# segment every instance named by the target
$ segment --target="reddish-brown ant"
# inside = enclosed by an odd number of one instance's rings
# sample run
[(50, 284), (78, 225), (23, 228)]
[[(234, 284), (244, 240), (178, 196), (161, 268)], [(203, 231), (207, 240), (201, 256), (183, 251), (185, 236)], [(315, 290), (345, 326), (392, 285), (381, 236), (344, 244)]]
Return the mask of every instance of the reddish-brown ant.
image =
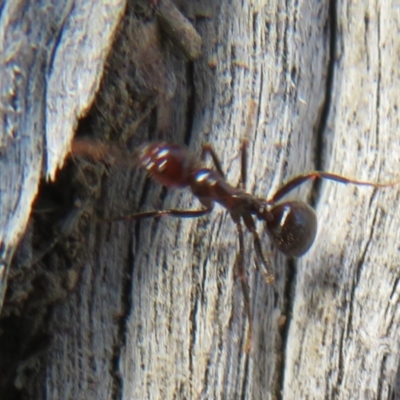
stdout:
[[(196, 218), (210, 213), (216, 201), (227, 209), (237, 227), (239, 242), (239, 250), (237, 262), (237, 274), (240, 280), (244, 298), (244, 306), (250, 326), (245, 349), (249, 349), (252, 336), (252, 322), (249, 291), (246, 278), (244, 263), (244, 242), (242, 222), (253, 236), (257, 267), (261, 270), (268, 285), (275, 280), (270, 261), (263, 253), (260, 239), (256, 229), (255, 218), (264, 222), (269, 236), (273, 244), (285, 255), (299, 257), (309, 250), (315, 239), (317, 228), (317, 219), (314, 210), (304, 202), (296, 201), (277, 202), (291, 191), (307, 181), (318, 179), (327, 179), (342, 183), (369, 186), (377, 188), (394, 186), (397, 182), (382, 184), (351, 179), (333, 173), (314, 171), (295, 177), (278, 189), (270, 199), (258, 198), (246, 192), (246, 177), (247, 141), (243, 141), (240, 184), (235, 187), (226, 182), (218, 156), (209, 144), (203, 146), (202, 156), (200, 161), (184, 146), (162, 142), (151, 143), (140, 146), (134, 153), (132, 163), (146, 170), (155, 181), (167, 187), (189, 188), (204, 207), (198, 210), (179, 210), (175, 209), (146, 211), (127, 216), (111, 219), (114, 220), (136, 220), (170, 215), (175, 217)], [(103, 144), (94, 146), (85, 141), (76, 140), (71, 153), (89, 155), (100, 160), (107, 154), (115, 153), (115, 149)], [(203, 162), (208, 153), (211, 157), (215, 170), (205, 166)]]

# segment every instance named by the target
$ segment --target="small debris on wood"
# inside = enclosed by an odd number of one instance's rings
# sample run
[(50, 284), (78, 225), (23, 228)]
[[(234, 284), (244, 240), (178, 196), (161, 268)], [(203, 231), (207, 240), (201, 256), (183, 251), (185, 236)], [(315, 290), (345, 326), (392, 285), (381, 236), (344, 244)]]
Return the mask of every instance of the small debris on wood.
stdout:
[(185, 55), (190, 60), (195, 60), (201, 56), (202, 39), (188, 19), (183, 16), (178, 9), (172, 2), (171, 0), (158, 0), (157, 14), (161, 27), (169, 36), (173, 42)]

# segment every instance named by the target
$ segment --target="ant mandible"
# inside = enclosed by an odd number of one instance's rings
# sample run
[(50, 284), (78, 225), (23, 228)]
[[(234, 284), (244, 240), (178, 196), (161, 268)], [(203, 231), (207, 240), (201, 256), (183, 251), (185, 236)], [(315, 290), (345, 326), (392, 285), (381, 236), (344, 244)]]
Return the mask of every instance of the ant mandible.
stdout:
[[(227, 209), (237, 227), (239, 243), (239, 251), (237, 261), (237, 275), (240, 281), (244, 298), (244, 305), (248, 320), (248, 332), (245, 349), (250, 348), (253, 331), (249, 292), (244, 265), (244, 236), (242, 222), (252, 235), (256, 256), (256, 265), (263, 274), (267, 283), (272, 284), (275, 279), (270, 260), (263, 253), (260, 238), (256, 229), (255, 219), (265, 222), (267, 233), (275, 247), (286, 256), (300, 257), (307, 252), (313, 243), (317, 232), (317, 219), (314, 211), (306, 202), (296, 201), (278, 202), (287, 194), (307, 181), (318, 179), (326, 179), (345, 184), (353, 184), (380, 188), (393, 186), (399, 182), (382, 184), (352, 179), (328, 172), (314, 171), (296, 176), (278, 189), (270, 199), (259, 198), (246, 192), (246, 168), (248, 141), (244, 140), (242, 144), (241, 161), (241, 176), (239, 186), (235, 187), (227, 183), (218, 157), (209, 143), (203, 146), (201, 158), (199, 161), (185, 146), (163, 142), (155, 142), (142, 145), (134, 152), (133, 163), (148, 172), (152, 179), (168, 188), (189, 188), (204, 207), (198, 210), (179, 210), (175, 209), (146, 211), (123, 217), (113, 218), (112, 221), (121, 220), (135, 220), (165, 216), (192, 218), (201, 217), (211, 212), (215, 202)], [(211, 155), (215, 170), (205, 166), (204, 161), (207, 155)]]

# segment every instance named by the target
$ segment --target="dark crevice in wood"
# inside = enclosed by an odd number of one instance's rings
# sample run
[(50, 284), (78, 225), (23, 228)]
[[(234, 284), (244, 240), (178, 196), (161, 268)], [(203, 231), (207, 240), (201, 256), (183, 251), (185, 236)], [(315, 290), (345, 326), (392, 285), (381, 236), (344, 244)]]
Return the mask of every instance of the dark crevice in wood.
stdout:
[(48, 48), (51, 46), (51, 42), (53, 42), (48, 58), (47, 63), (48, 67), (47, 68), (47, 76), (51, 75), (53, 69), (53, 65), (56, 53), (61, 47), (62, 37), (65, 32), (64, 28), (67, 21), (70, 22), (71, 16), (73, 13), (75, 5), (75, 2), (70, 2), (70, 6), (63, 14), (60, 19), (60, 22), (56, 25), (58, 29), (54, 36), (50, 37), (48, 42), (45, 44)]
[[(135, 212), (139, 212), (142, 208), (144, 206), (148, 203), (146, 200), (150, 192), (151, 182), (150, 178), (146, 178), (144, 184), (140, 186), (142, 189), (140, 193), (136, 196), (134, 196), (138, 199), (137, 210), (136, 209)], [(140, 225), (140, 221), (138, 221), (135, 225), (135, 227), (139, 227)], [(136, 242), (139, 244), (139, 241)]]
[[(333, 392), (331, 398), (336, 398), (340, 392), (341, 386), (342, 388), (345, 371), (344, 358), (344, 354), (346, 350), (344, 343), (345, 341), (345, 330), (342, 330), (337, 333), (340, 334), (340, 338), (338, 341), (337, 353), (332, 355), (332, 357), (338, 356), (338, 359), (337, 371), (335, 371), (331, 374), (327, 375), (331, 377), (336, 376), (337, 378), (335, 383), (332, 388)], [(337, 323), (340, 324), (340, 320), (338, 320)], [(333, 340), (335, 339), (335, 335), (333, 335)], [(326, 384), (329, 385), (329, 380)], [(326, 387), (329, 388), (329, 386)]]
[[(159, 198), (160, 204), (163, 204), (167, 196), (171, 191), (167, 188), (163, 186), (162, 186), (160, 191), (159, 194)], [(160, 219), (156, 219), (157, 223), (159, 220)], [(176, 241), (176, 236), (175, 239)]]
[(187, 75), (188, 93), (186, 115), (186, 127), (184, 137), (184, 144), (189, 145), (191, 138), (193, 134), (193, 124), (195, 109), (196, 95), (195, 88), (196, 90), (194, 71), (194, 66), (193, 62), (189, 62), (187, 68)]
[[(204, 375), (203, 380), (203, 387), (205, 388), (209, 388), (210, 386), (210, 378), (209, 380), (210, 374), (210, 370), (213, 366), (213, 362), (210, 354), (207, 358), (207, 361)], [(220, 351), (219, 354), (221, 354)], [(201, 398), (203, 398), (202, 396)], [(191, 358), (192, 360), (192, 357)]]
[(153, 108), (149, 111), (149, 116), (147, 124), (148, 124), (148, 132), (149, 138), (151, 141), (160, 139), (160, 135), (162, 138), (163, 132), (159, 132), (158, 127), (158, 120), (162, 117), (158, 116), (160, 115), (160, 110), (156, 108), (156, 107), (151, 104), (152, 105), (148, 106)]
[[(316, 134), (315, 159), (315, 170), (324, 170), (326, 152), (325, 145), (325, 141), (326, 129), (331, 109), (332, 99), (334, 80), (336, 56), (336, 43), (338, 39), (337, 22), (336, 0), (330, 0), (328, 17), (326, 29), (324, 31), (324, 37), (328, 36), (329, 44), (329, 56), (327, 64), (325, 94), (325, 99), (321, 109), (320, 117), (317, 125), (315, 129)], [(314, 206), (321, 190), (321, 180), (317, 179), (313, 185), (312, 205)]]
[[(393, 281), (392, 286), (392, 290), (389, 297), (390, 301), (395, 301), (396, 298), (397, 300), (397, 289), (399, 285), (400, 277), (397, 276)], [(391, 307), (391, 303), (389, 303), (388, 302), (387, 307), (384, 311), (389, 312), (387, 308), (390, 307)], [(393, 321), (391, 319), (391, 325), (389, 328), (393, 327), (392, 326)]]
[(113, 346), (112, 367), (111, 374), (113, 378), (113, 399), (123, 399), (123, 384), (124, 382), (120, 370), (120, 363), (122, 351), (126, 348), (126, 346), (128, 331), (127, 324), (134, 309), (132, 292), (133, 292), (132, 281), (135, 265), (135, 257), (133, 251), (133, 238), (131, 234), (128, 244), (128, 254), (125, 268), (124, 281), (122, 282), (121, 309), (122, 310), (117, 325), (117, 333), (115, 342)]
[[(283, 88), (281, 93), (282, 95), (282, 103), (285, 108), (289, 108), (290, 100), (291, 83), (287, 77), (290, 76), (290, 71), (289, 62), (288, 58), (290, 53), (289, 47), (288, 36), (288, 31), (292, 31), (292, 26), (289, 20), (288, 14), (289, 2), (285, 1), (283, 11), (279, 10), (286, 16), (283, 19), (284, 27), (281, 40), (278, 42), (282, 45), (282, 49), (280, 52), (278, 47), (277, 50), (277, 54), (282, 53), (281, 58), (281, 74), (283, 82), (281, 84)], [(281, 171), (284, 176), (286, 176), (288, 171), (288, 166), (290, 158), (292, 147), (292, 135), (287, 135), (286, 145), (284, 149), (281, 149), (286, 153), (282, 160), (282, 164)], [(278, 34), (279, 37), (279, 31)]]
[(190, 301), (191, 306), (191, 310), (189, 318), (190, 324), (190, 331), (191, 339), (189, 342), (189, 347), (188, 351), (190, 356), (189, 359), (189, 367), (190, 377), (194, 377), (194, 366), (196, 361), (195, 358), (195, 348), (197, 341), (197, 321), (198, 315), (199, 297), (200, 297), (199, 293), (201, 290), (197, 284), (195, 284), (191, 291), (192, 295)]
[[(382, 65), (381, 42), (381, 15), (378, 7), (377, 26), (377, 50), (378, 60), (377, 71), (376, 94), (376, 102), (375, 106), (376, 118), (375, 128), (376, 138), (376, 148), (379, 148), (380, 128), (381, 124), (380, 113), (381, 103), (381, 99), (382, 69)], [(377, 153), (375, 153), (374, 162), (379, 162)]]
[(373, 240), (374, 236), (374, 227), (379, 225), (377, 219), (378, 212), (376, 209), (375, 211), (371, 225), (372, 229), (371, 228), (370, 234), (363, 249), (360, 248), (361, 253), (355, 271), (356, 275), (353, 280), (349, 285), (352, 285), (346, 290), (350, 295), (350, 300), (348, 300), (348, 306), (349, 310), (348, 315), (348, 320), (346, 326), (346, 339), (352, 339), (348, 336), (355, 330), (352, 324), (353, 322), (353, 309), (357, 302), (355, 298), (355, 293), (358, 287), (358, 285), (361, 279), (361, 272), (365, 264), (366, 257), (370, 244)]
[[(328, 391), (330, 390), (327, 390), (325, 391), (324, 400), (330, 400), (334, 398), (338, 398), (338, 391), (333, 389), (332, 392), (334, 393), (332, 394)], [(326, 375), (325, 382), (325, 387), (328, 388), (329, 388), (329, 379), (331, 375), (332, 371), (328, 371)]]
[[(49, 350), (54, 333), (54, 326), (49, 325), (49, 320), (52, 320), (52, 309), (54, 304), (63, 302), (76, 283), (72, 282), (74, 276), (78, 276), (82, 266), (83, 251), (80, 244), (81, 238), (77, 232), (79, 223), (83, 230), (85, 226), (85, 218), (81, 219), (81, 214), (85, 212), (86, 203), (80, 201), (80, 189), (71, 182), (78, 172), (75, 164), (70, 163), (59, 173), (57, 182), (52, 184), (42, 182), (32, 215), (29, 231), (17, 251), (11, 265), (11, 273), (5, 305), (0, 323), (1, 338), (1, 347), (8, 344), (6, 335), (12, 333), (7, 330), (14, 328), (23, 332), (23, 336), (16, 336), (19, 341), (18, 350), (12, 356), (16, 369), (8, 361), (3, 352), (4, 348), (0, 350), (1, 367), (5, 361), (9, 373), (16, 374), (9, 386), (14, 386), (14, 378), (21, 375), (29, 378), (25, 386), (18, 389), (25, 397), (28, 385), (38, 378), (38, 369), (32, 367), (39, 352)], [(0, 398), (3, 398), (4, 380), (0, 380)], [(8, 316), (16, 319), (13, 327), (7, 323)], [(49, 364), (52, 358), (45, 357)]]
[(3, 18), (3, 13), (5, 6), (6, 2), (4, 1), (3, 0), (0, 4), (0, 19)]
[(253, 53), (256, 54), (257, 54), (258, 49), (257, 48), (257, 42), (253, 39), (256, 37), (258, 29), (259, 16), (259, 12), (255, 11), (252, 16), (252, 28), (253, 44), (252, 49), (253, 47)]
[(168, 297), (167, 304), (169, 305), (166, 311), (167, 327), (167, 331), (169, 336), (173, 337), (174, 331), (174, 312), (176, 311), (174, 307), (175, 302), (174, 295), (175, 295), (174, 288), (174, 279), (171, 277), (175, 276), (175, 269), (173, 263), (169, 264), (168, 259), (165, 253), (161, 256), (163, 257), (162, 261), (163, 281), (163, 288), (167, 288)]
[(230, 58), (231, 62), (230, 63), (230, 76), (231, 74), (230, 88), (231, 92), (230, 93), (230, 97), (229, 101), (227, 105), (231, 106), (235, 103), (234, 102), (235, 84), (237, 80), (237, 75), (236, 70), (237, 66), (236, 64), (237, 58), (236, 49), (235, 45), (231, 44), (230, 49)]
[[(262, 99), (263, 93), (261, 89), (258, 93), (259, 93), (257, 100), (258, 108), (257, 106), (256, 120), (259, 121), (261, 117), (261, 111), (260, 106), (262, 103)], [(264, 79), (265, 79), (263, 70), (261, 68), (260, 73), (260, 87), (263, 88), (264, 86)]]
[(304, 330), (302, 330), (300, 334), (301, 336), (301, 338), (299, 340), (299, 351), (297, 359), (298, 361), (295, 366), (297, 373), (299, 369), (301, 365), (300, 359), (301, 360), (302, 360), (304, 356), (303, 350), (306, 350), (305, 345), (306, 345), (307, 335), (306, 331)]
[(280, 354), (278, 360), (280, 359), (280, 365), (277, 365), (276, 371), (276, 385), (274, 395), (277, 400), (283, 400), (283, 395), (285, 376), (285, 372), (287, 368), (285, 361), (287, 360), (286, 352), (288, 351), (288, 343), (290, 323), (292, 318), (294, 305), (295, 293), (297, 262), (293, 259), (288, 259), (286, 265), (287, 275), (282, 296), (283, 300), (283, 303), (281, 311), (281, 315), (286, 316), (287, 320), (280, 332), (282, 344), (282, 354)]
[[(284, 21), (284, 26), (282, 42), (283, 43), (282, 54), (282, 76), (285, 77), (290, 76), (290, 72), (288, 56), (290, 54), (289, 45), (288, 32), (292, 30), (292, 25), (290, 20), (289, 22), (289, 17), (290, 13), (288, 11), (290, 7), (289, 0), (285, 0), (284, 12), (283, 10), (285, 16)], [(290, 89), (291, 91), (291, 84), (287, 85), (287, 82), (285, 82), (285, 88), (283, 96), (284, 100), (283, 99), (283, 104), (288, 104)], [(288, 151), (290, 146), (290, 134), (288, 137)]]
[(392, 379), (393, 383), (389, 388), (389, 392), (388, 399), (393, 400), (399, 400), (400, 398), (400, 364), (397, 359), (397, 362), (396, 371), (395, 371)]
[(248, 353), (243, 352), (243, 354), (245, 358), (245, 363), (243, 373), (243, 383), (241, 399), (245, 400), (249, 398), (248, 396), (250, 392), (249, 384), (250, 380), (250, 358)]
[(385, 375), (386, 377), (385, 371), (386, 367), (387, 355), (384, 355), (380, 364), (381, 364), (381, 366), (378, 380), (377, 387), (377, 392), (376, 390), (377, 396), (377, 400), (379, 400), (386, 399), (386, 395), (385, 397), (381, 396), (384, 391)]

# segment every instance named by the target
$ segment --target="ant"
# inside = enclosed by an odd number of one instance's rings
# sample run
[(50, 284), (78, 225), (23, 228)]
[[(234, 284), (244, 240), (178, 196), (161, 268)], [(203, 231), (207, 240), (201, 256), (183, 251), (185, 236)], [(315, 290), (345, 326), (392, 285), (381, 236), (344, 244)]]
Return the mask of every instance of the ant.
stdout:
[[(144, 211), (127, 216), (108, 219), (108, 221), (133, 220), (159, 217), (167, 215), (184, 218), (195, 218), (204, 216), (212, 211), (214, 203), (218, 203), (228, 211), (237, 227), (239, 243), (239, 253), (236, 261), (237, 275), (240, 281), (244, 299), (244, 306), (248, 321), (248, 333), (245, 348), (247, 352), (250, 348), (253, 330), (250, 304), (250, 297), (244, 265), (244, 234), (242, 222), (252, 235), (256, 256), (256, 266), (262, 273), (267, 284), (273, 283), (275, 279), (270, 260), (264, 256), (260, 238), (256, 228), (256, 219), (264, 222), (269, 237), (276, 248), (286, 256), (299, 257), (308, 251), (314, 241), (317, 230), (317, 219), (314, 211), (306, 202), (296, 201), (278, 202), (287, 194), (304, 183), (318, 179), (325, 179), (344, 184), (351, 184), (381, 188), (395, 186), (399, 181), (388, 183), (377, 183), (352, 179), (329, 172), (313, 171), (294, 177), (278, 189), (273, 196), (268, 199), (260, 198), (246, 192), (246, 173), (248, 140), (243, 140), (241, 148), (241, 176), (237, 188), (227, 182), (218, 157), (210, 144), (203, 145), (200, 161), (186, 146), (163, 142), (155, 142), (141, 145), (133, 154), (132, 164), (147, 171), (152, 179), (168, 188), (189, 188), (204, 207), (198, 210), (180, 210), (176, 209)], [(108, 155), (118, 157), (113, 147), (101, 143), (96, 145), (81, 139), (75, 139), (71, 153), (88, 155), (96, 159), (101, 159)], [(204, 161), (207, 155), (211, 156), (215, 170), (205, 167)]]

